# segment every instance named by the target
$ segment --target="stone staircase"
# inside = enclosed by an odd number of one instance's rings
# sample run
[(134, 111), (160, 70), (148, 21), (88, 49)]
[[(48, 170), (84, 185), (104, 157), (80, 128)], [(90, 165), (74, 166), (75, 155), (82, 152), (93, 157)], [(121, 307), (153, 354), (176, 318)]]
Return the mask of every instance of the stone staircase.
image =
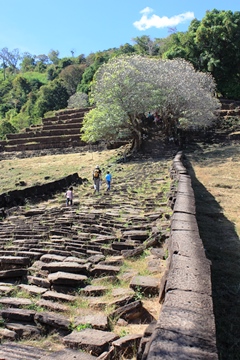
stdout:
[(46, 118), (42, 118), (42, 126), (33, 126), (25, 130), (25, 132), (13, 134), (7, 134), (7, 141), (0, 141), (0, 151), (9, 152), (49, 149), (58, 148), (62, 149), (80, 147), (87, 144), (80, 139), (80, 131), (84, 114), (89, 111), (89, 107), (84, 109), (77, 109), (61, 110), (57, 112), (54, 117)]
[[(103, 187), (100, 195), (93, 195), (91, 187), (79, 186), (74, 190), (77, 195), (72, 206), (61, 205), (47, 202), (17, 208), (1, 221), (0, 234), (0, 338), (3, 344), (0, 349), (0, 359), (40, 359), (113, 359), (132, 358), (138, 352), (140, 359), (157, 320), (145, 304), (150, 301), (160, 307), (158, 296), (160, 281), (165, 267), (166, 245), (169, 234), (171, 209), (168, 205), (169, 177), (168, 161), (172, 160), (171, 151), (166, 159), (137, 159), (129, 165), (117, 164), (114, 173), (114, 180), (111, 192), (105, 194)], [(22, 342), (31, 340), (33, 344), (38, 343), (43, 339), (55, 335), (60, 351), (26, 346)], [(126, 262), (133, 261), (145, 257), (146, 268), (144, 272), (126, 266)], [(122, 327), (126, 334), (121, 338), (115, 331), (116, 326)], [(132, 325), (137, 326), (137, 331), (128, 334), (127, 329)], [(129, 175), (125, 179), (123, 166), (129, 166)]]

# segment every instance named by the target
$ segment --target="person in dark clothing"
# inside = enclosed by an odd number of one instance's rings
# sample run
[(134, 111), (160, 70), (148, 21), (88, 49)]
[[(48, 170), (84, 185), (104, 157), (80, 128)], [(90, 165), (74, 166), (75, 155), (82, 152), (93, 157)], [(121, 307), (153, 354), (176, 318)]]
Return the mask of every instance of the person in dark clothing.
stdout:
[(94, 189), (94, 193), (98, 193), (100, 192), (100, 188), (102, 177), (102, 173), (100, 168), (98, 164), (93, 171), (93, 175)]

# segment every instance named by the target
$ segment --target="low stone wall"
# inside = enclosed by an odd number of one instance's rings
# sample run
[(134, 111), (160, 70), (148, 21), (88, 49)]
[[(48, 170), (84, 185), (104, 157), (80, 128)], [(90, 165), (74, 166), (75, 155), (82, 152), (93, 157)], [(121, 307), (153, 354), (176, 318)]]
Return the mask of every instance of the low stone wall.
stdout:
[(3, 216), (5, 209), (17, 206), (21, 206), (25, 204), (27, 200), (34, 201), (39, 199), (46, 200), (52, 197), (56, 193), (64, 190), (62, 189), (67, 189), (71, 185), (77, 184), (81, 184), (85, 180), (79, 177), (78, 173), (75, 173), (63, 178), (55, 181), (46, 183), (41, 185), (37, 185), (20, 190), (16, 190), (10, 191), (6, 193), (0, 194), (0, 205), (1, 211), (0, 215)]
[(176, 359), (187, 360), (191, 359), (214, 360), (218, 359), (216, 343), (215, 320), (213, 310), (211, 283), (211, 263), (206, 257), (204, 248), (199, 233), (196, 217), (195, 199), (191, 183), (191, 179), (181, 161), (182, 154), (180, 151), (174, 158), (171, 172), (171, 176), (173, 180), (173, 193), (171, 199), (172, 203), (173, 213), (171, 224), (171, 234), (168, 246), (168, 265), (161, 284), (160, 295), (160, 301), (163, 303), (159, 319), (148, 343), (145, 349), (145, 355), (142, 359), (152, 360), (167, 359)]

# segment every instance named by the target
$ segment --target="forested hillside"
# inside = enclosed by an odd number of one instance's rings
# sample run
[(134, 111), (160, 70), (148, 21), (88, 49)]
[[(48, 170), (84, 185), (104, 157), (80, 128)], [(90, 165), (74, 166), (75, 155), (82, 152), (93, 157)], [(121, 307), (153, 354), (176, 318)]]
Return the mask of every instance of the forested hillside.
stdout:
[(22, 129), (41, 122), (41, 118), (49, 115), (54, 111), (65, 108), (78, 108), (88, 106), (91, 90), (91, 82), (95, 73), (101, 65), (113, 58), (123, 54), (134, 54), (165, 59), (183, 58), (191, 62), (196, 70), (211, 73), (215, 79), (217, 86), (217, 96), (234, 99), (240, 99), (240, 12), (214, 10), (207, 12), (201, 21), (194, 19), (191, 23), (187, 32), (173, 32), (166, 38), (158, 38), (152, 39), (146, 35), (132, 39), (132, 45), (128, 43), (116, 48), (101, 51), (87, 55), (82, 54), (78, 55), (73, 52), (71, 57), (65, 58), (59, 58), (59, 50), (50, 50), (49, 55), (41, 54), (20, 53), (18, 49), (9, 50), (7, 46), (0, 50), (0, 138), (4, 139), (7, 133), (18, 132)]

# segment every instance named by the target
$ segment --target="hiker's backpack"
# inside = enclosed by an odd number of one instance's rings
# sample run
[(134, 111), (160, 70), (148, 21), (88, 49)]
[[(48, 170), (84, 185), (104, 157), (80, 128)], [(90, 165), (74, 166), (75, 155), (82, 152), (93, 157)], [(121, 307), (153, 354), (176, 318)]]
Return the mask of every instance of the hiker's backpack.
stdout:
[(99, 176), (99, 169), (95, 169), (93, 175), (94, 178), (98, 178)]

